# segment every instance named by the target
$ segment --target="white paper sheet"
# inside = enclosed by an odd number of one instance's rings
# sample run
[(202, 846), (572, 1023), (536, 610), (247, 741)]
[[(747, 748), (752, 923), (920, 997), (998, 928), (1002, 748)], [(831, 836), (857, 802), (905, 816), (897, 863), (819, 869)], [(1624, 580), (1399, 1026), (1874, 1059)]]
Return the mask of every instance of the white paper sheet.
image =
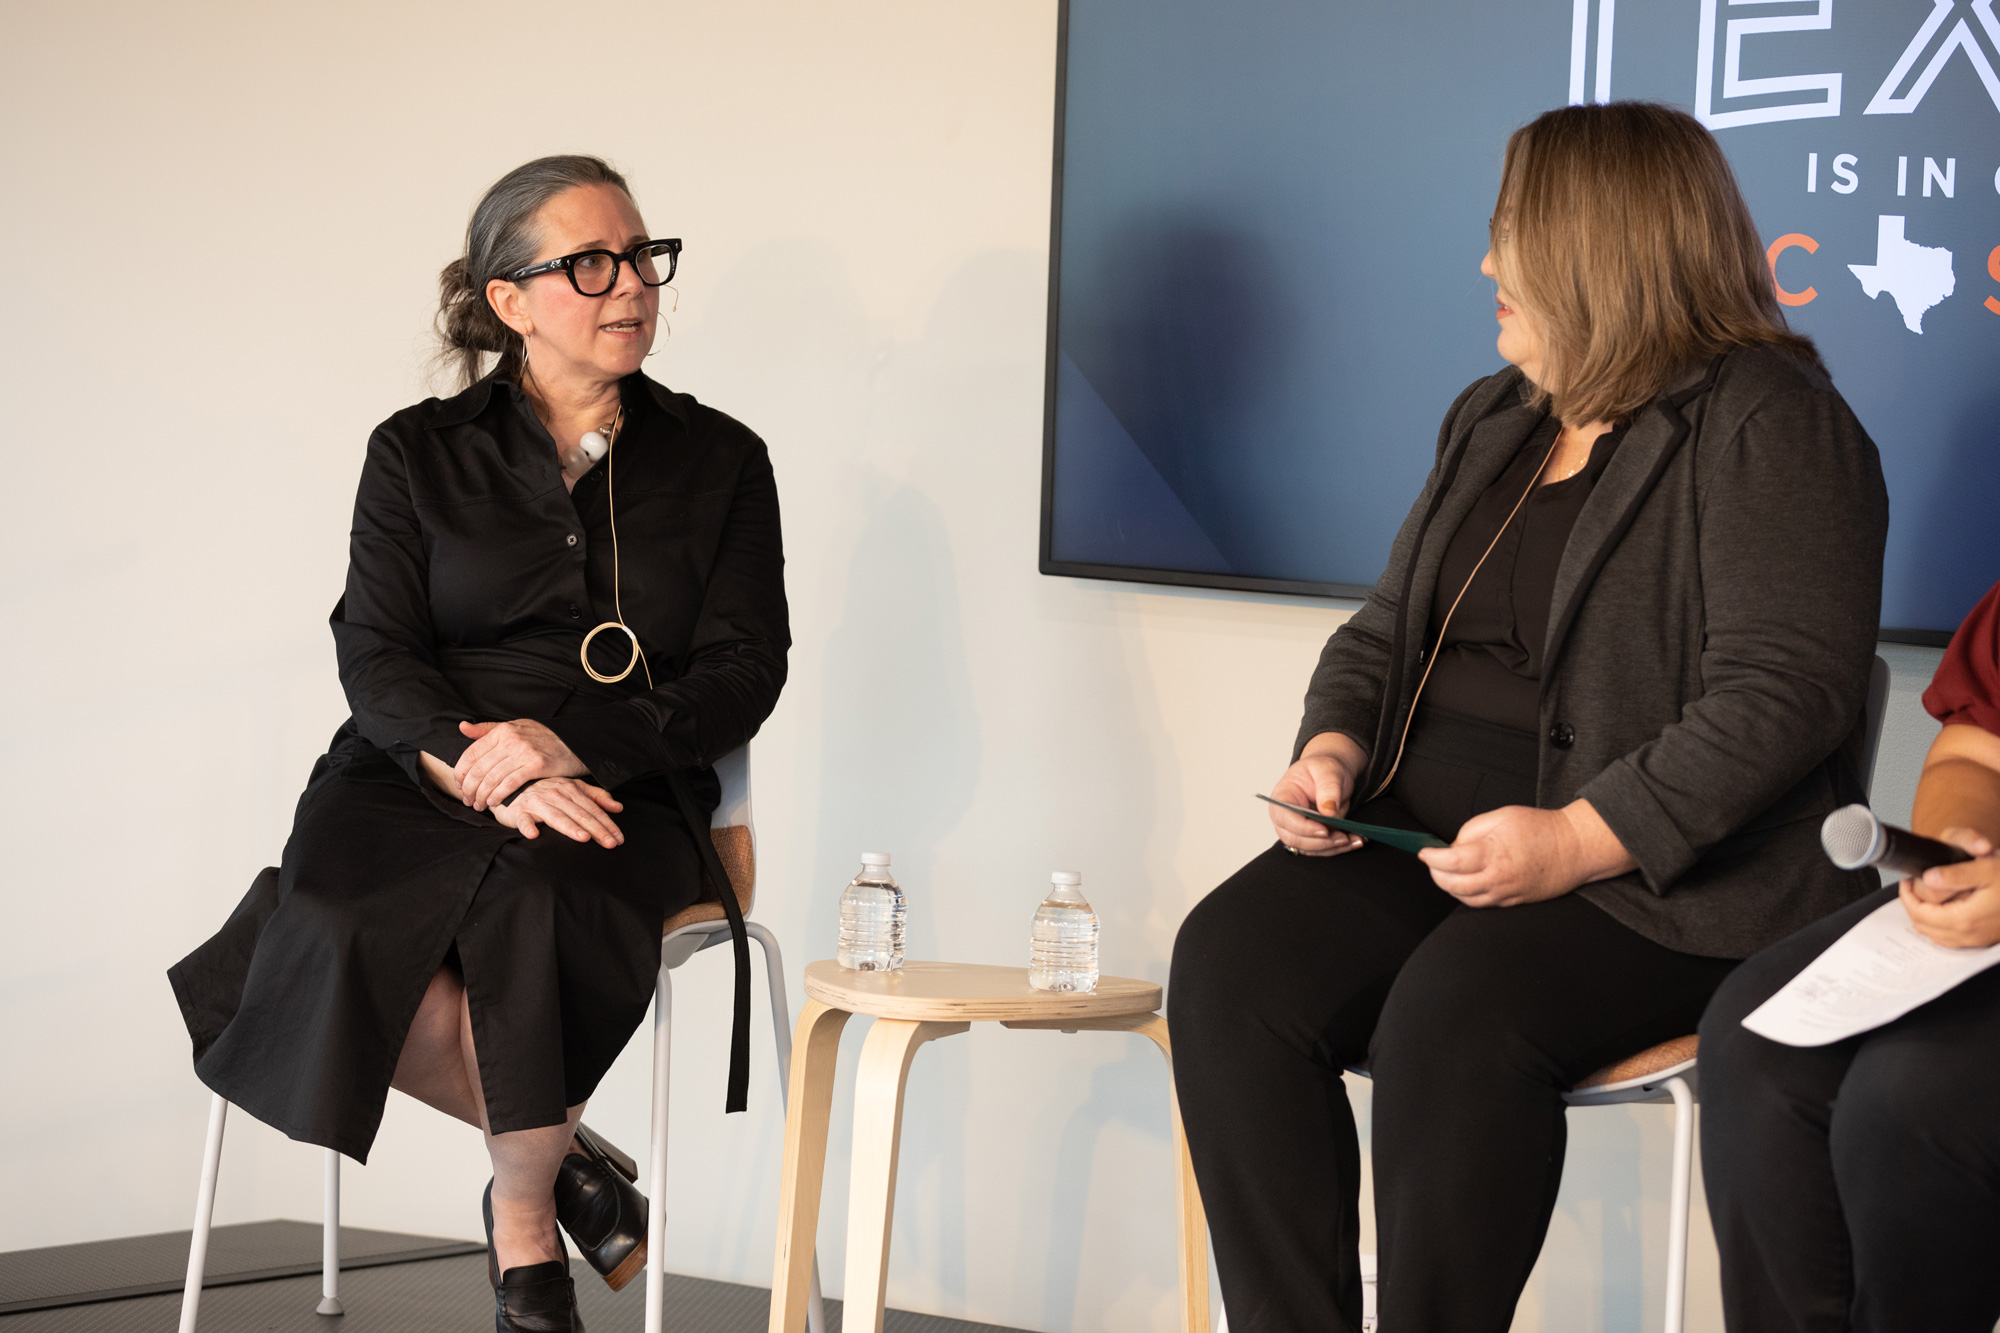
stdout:
[(1777, 1042), (1804, 1047), (1825, 1045), (1882, 1026), (2000, 962), (2000, 945), (1969, 949), (1945, 948), (1916, 933), (1899, 898), (1886, 903), (1863, 919), (1742, 1022), (1745, 1028)]

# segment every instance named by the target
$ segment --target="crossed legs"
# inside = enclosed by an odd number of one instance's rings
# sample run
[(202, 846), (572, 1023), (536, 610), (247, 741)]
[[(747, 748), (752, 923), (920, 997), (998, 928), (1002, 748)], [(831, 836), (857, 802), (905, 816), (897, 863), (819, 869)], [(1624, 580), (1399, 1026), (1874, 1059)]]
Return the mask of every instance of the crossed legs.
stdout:
[(482, 1130), (495, 1176), (492, 1195), (495, 1259), (500, 1270), (559, 1259), (565, 1254), (556, 1223), (554, 1184), (563, 1158), (573, 1147), (574, 1129), (585, 1107), (570, 1107), (566, 1124), (494, 1134), (489, 1130), (464, 983), (454, 968), (444, 967), (433, 977), (411, 1025), (391, 1085), (429, 1106)]

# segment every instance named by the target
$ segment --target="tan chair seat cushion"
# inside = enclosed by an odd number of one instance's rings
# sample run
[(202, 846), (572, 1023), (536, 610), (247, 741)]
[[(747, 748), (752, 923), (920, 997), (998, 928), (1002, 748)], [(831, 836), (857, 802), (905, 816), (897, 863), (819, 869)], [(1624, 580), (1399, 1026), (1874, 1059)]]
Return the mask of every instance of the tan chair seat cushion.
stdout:
[[(754, 843), (748, 826), (732, 825), (710, 829), (710, 837), (725, 872), (728, 876), (742, 912), (747, 917), (751, 910), (754, 897), (755, 877)], [(709, 896), (706, 884), (703, 899), (667, 919), (663, 928), (663, 936), (692, 924), (725, 919), (726, 914), (719, 899)]]
[(1697, 1035), (1688, 1035), (1659, 1044), (1600, 1070), (1576, 1085), (1575, 1091), (1583, 1091), (1653, 1075), (1697, 1057), (1699, 1039)]

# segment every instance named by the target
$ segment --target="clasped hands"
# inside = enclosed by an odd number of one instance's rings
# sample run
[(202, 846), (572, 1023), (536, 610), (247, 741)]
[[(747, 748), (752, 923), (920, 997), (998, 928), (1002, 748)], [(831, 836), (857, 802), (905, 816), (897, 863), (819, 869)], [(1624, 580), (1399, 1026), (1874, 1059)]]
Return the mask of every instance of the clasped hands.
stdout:
[[(1440, 888), (1471, 907), (1513, 906), (1561, 896), (1586, 883), (1630, 870), (1635, 863), (1588, 801), (1578, 800), (1558, 811), (1511, 805), (1478, 815), (1464, 823), (1450, 847), (1427, 849), (1418, 853)], [(1342, 733), (1316, 735), (1271, 790), (1275, 799), (1338, 816), (1345, 815), (1368, 757), (1358, 742)], [(1305, 856), (1331, 856), (1354, 850), (1365, 841), (1274, 805), (1267, 807), (1281, 842)]]
[(530, 839), (538, 837), (541, 824), (578, 841), (594, 841), (607, 849), (622, 844), (624, 836), (610, 816), (624, 807), (602, 787), (582, 780), (588, 769), (547, 726), (527, 718), (503, 722), (460, 722), (460, 732), (474, 741), (452, 767), (426, 752), (422, 754), (423, 767), (439, 788), (475, 810), (490, 810), (496, 821)]

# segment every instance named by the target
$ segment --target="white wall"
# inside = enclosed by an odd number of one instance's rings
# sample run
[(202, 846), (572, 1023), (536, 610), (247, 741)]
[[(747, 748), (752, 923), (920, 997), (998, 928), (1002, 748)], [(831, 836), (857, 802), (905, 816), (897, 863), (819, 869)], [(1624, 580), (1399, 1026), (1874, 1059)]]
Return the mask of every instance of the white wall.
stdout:
[[(421, 394), (432, 286), (481, 187), (516, 162), (553, 150), (600, 151), (628, 170), (654, 231), (687, 238), (679, 313), (651, 373), (745, 419), (771, 442), (785, 501), (796, 645), (791, 686), (755, 750), (764, 918), (788, 944), (794, 996), (804, 961), (830, 954), (837, 894), (861, 848), (889, 847), (913, 900), (912, 955), (1015, 964), (1050, 867), (1080, 867), (1104, 921), (1106, 969), (1162, 981), (1180, 916), (1267, 837), (1253, 792), (1282, 766), (1307, 670), (1341, 607), (1045, 578), (1035, 572), (1054, 15), (1052, 2), (646, 5), (607, 15), (532, 3), (326, 6), (81, 1), (6, 7), (0, 356), (6, 462), (0, 799), (11, 849), (0, 894), (0, 1199), (0, 1250), (185, 1227), (206, 1107), (162, 970), (217, 926), (258, 867), (277, 860), (306, 770), (345, 713), (324, 621), (340, 587), (350, 493), (370, 425)], [(1044, 1330), (1174, 1327), (1165, 1072), (1137, 1040), (982, 1030), (926, 1049), (911, 1080), (892, 1283), (895, 1305)], [(727, 964), (712, 953), (682, 972), (668, 1265), (686, 1272), (768, 1283), (781, 1120), (762, 1026), (750, 1114), (721, 1116)], [(1517, 1328), (1623, 1330), (1654, 1326), (1665, 1214), (1666, 1114), (1641, 1107), (1580, 1114), (1552, 1241)], [(474, 1236), (485, 1169), (473, 1135), (394, 1097), (370, 1166), (350, 1169), (346, 1215), (359, 1225)], [(238, 1117), (225, 1155), (220, 1219), (315, 1216), (318, 1156)], [(1903, 651), (1884, 804), (1903, 810), (1928, 728), (1912, 699), (1935, 654)], [(609, 1076), (590, 1118), (619, 1142), (643, 1144), (647, 1079), (642, 1043)], [(839, 1291), (847, 1120), (837, 1120), (820, 1241), (830, 1289)], [(1716, 1328), (1712, 1258), (1699, 1248), (1693, 1327)]]

